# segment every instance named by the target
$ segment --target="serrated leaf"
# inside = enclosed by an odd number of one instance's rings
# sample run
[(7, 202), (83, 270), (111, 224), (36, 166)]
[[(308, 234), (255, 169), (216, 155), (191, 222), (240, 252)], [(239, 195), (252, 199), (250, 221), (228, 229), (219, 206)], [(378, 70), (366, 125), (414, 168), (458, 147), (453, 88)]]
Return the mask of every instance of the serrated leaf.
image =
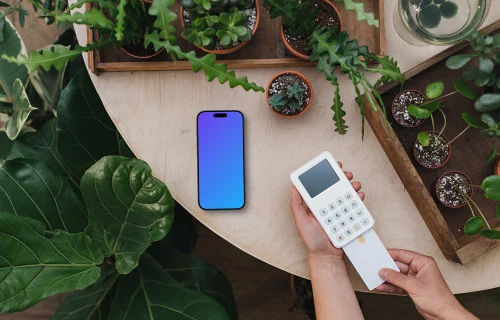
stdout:
[(97, 8), (91, 8), (91, 10), (86, 10), (82, 12), (75, 12), (72, 14), (68, 14), (64, 13), (56, 15), (56, 21), (73, 23), (78, 24), (87, 25), (91, 28), (99, 28), (104, 29), (113, 30), (117, 27), (114, 22), (110, 20), (105, 16), (103, 11)]
[(97, 280), (100, 275), (100, 268), (97, 266), (103, 262), (103, 256), (98, 247), (96, 247), (84, 233), (70, 234), (60, 230), (50, 240), (44, 237), (44, 226), (41, 222), (9, 213), (0, 213), (0, 313), (23, 311), (49, 296), (73, 290), (84, 289)]
[(264, 88), (256, 85), (255, 83), (249, 83), (246, 76), (238, 78), (236, 78), (234, 71), (227, 71), (227, 65), (223, 63), (216, 63), (216, 56), (213, 54), (207, 54), (201, 58), (196, 57), (196, 53), (193, 51), (186, 53), (183, 52), (179, 46), (172, 45), (169, 41), (159, 41), (157, 29), (152, 33), (146, 35), (146, 44), (153, 43), (155, 50), (159, 50), (160, 47), (165, 47), (170, 54), (174, 54), (181, 59), (186, 59), (191, 63), (192, 69), (195, 72), (204, 71), (207, 80), (210, 82), (217, 78), (221, 84), (228, 82), (230, 87), (233, 88), (240, 85), (245, 91), (252, 90), (256, 92), (260, 91), (265, 92)]
[[(22, 65), (20, 66), (12, 64), (3, 59), (0, 59), (0, 102), (5, 102), (12, 103), (13, 99), (13, 96), (12, 92), (15, 80), (20, 79), (23, 85), (26, 85), (28, 78), (28, 68)], [(4, 16), (2, 20), (5, 22), (3, 33), (4, 40), (0, 44), (0, 56), (17, 56), (20, 54), (26, 54), (26, 50), (19, 34), (8, 18)]]
[(132, 320), (148, 318), (149, 319), (160, 319), (221, 320), (228, 320), (230, 319), (223, 307), (214, 300), (206, 295), (195, 290), (191, 290), (176, 281), (168, 272), (164, 271), (160, 264), (153, 259), (150, 255), (145, 254), (141, 257), (140, 266), (130, 274), (125, 276), (121, 276), (118, 283), (116, 294), (112, 306), (109, 320)]
[(154, 22), (153, 27), (160, 30), (158, 36), (160, 39), (167, 40), (173, 43), (176, 41), (175, 33), (176, 29), (172, 26), (172, 22), (173, 22), (177, 19), (177, 15), (169, 8), (175, 4), (175, 0), (156, 0), (152, 2), (152, 3), (148, 11), (149, 15), (157, 17)]
[(31, 112), (38, 109), (31, 106), (30, 102), (26, 93), (22, 82), (20, 79), (16, 79), (14, 83), (12, 92), (13, 106), (13, 113), (7, 121), (5, 125), (5, 131), (10, 140), (15, 140), (21, 131), (27, 120)]
[(127, 0), (120, 0), (117, 6), (116, 24), (114, 29), (115, 33), (115, 37), (118, 41), (122, 40), (124, 36), (125, 22), (126, 16), (125, 7), (127, 3)]
[(352, 10), (356, 12), (358, 21), (364, 21), (366, 20), (368, 24), (372, 26), (379, 27), (379, 21), (375, 19), (375, 18), (373, 13), (366, 13), (364, 10), (364, 3), (362, 2), (357, 3), (352, 0), (336, 0), (339, 1), (344, 2), (345, 6), (347, 10)]
[(231, 284), (221, 271), (217, 270), (215, 267), (200, 259), (181, 253), (170, 247), (164, 246), (159, 242), (154, 244), (148, 251), (169, 275), (173, 277), (177, 282), (187, 288), (204, 294), (210, 297), (217, 302), (224, 308), (231, 319), (238, 319), (236, 303), (234, 299), (233, 292)]
[(116, 287), (120, 274), (117, 273), (114, 267), (109, 267), (108, 269), (101, 272), (102, 274), (99, 280), (84, 290), (76, 291), (64, 300), (59, 306), (51, 320), (97, 320), (108, 319)]
[[(385, 56), (381, 58), (374, 55), (364, 55), (374, 61), (375, 61), (383, 67), (381, 68), (375, 68), (371, 67), (367, 68), (368, 71), (381, 74), (382, 78), (379, 81), (382, 83), (386, 83), (390, 80), (398, 82), (402, 85), (405, 81), (404, 76), (401, 72), (399, 67), (397, 65), (397, 61), (392, 58), (388, 56)], [(374, 87), (378, 87), (375, 84)]]
[(461, 116), (466, 123), (470, 126), (474, 128), (481, 129), (488, 129), (489, 127), (487, 124), (471, 115), (465, 112), (461, 114)]
[(339, 87), (337, 85), (335, 88), (334, 99), (333, 104), (331, 108), (334, 112), (333, 121), (334, 119), (335, 128), (336, 126), (335, 131), (339, 133), (341, 135), (346, 135), (348, 126), (344, 124), (347, 122), (343, 119), (346, 114), (345, 112), (342, 108), (343, 104), (341, 100), (340, 95)]
[(43, 223), (48, 231), (55, 233), (58, 229), (70, 232), (79, 232), (83, 231), (87, 223), (86, 211), (85, 206), (79, 199), (66, 180), (41, 161), (33, 159), (16, 159), (3, 161), (0, 167), (0, 212), (10, 212), (16, 215), (37, 220)]
[(469, 218), (469, 219), (464, 226), (464, 232), (468, 235), (472, 235), (476, 234), (480, 232), (484, 224), (485, 223), (483, 218), (478, 216), (476, 216)]
[(86, 171), (81, 181), (81, 191), (88, 208), (89, 218), (89, 224), (85, 232), (101, 249), (105, 257), (114, 256), (116, 260), (116, 267), (118, 272), (124, 274), (131, 272), (137, 266), (140, 255), (149, 247), (151, 242), (161, 240), (169, 232), (173, 219), (174, 201), (167, 188), (162, 182), (152, 176), (152, 171), (148, 164), (141, 160), (114, 156), (108, 156), (103, 158)]
[(484, 179), (481, 185), (481, 189), (485, 192), (484, 196), (488, 199), (496, 201), (500, 201), (500, 176), (496, 175), (491, 175)]

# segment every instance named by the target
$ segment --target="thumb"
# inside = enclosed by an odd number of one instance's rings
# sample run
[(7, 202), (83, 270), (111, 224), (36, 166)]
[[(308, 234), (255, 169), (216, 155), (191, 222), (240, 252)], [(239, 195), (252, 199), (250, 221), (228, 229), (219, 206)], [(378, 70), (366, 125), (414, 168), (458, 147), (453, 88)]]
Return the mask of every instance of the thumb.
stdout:
[(408, 292), (409, 291), (411, 291), (412, 279), (413, 278), (408, 277), (408, 276), (396, 271), (388, 268), (384, 268), (379, 271), (379, 276), (384, 280), (389, 283), (401, 288)]

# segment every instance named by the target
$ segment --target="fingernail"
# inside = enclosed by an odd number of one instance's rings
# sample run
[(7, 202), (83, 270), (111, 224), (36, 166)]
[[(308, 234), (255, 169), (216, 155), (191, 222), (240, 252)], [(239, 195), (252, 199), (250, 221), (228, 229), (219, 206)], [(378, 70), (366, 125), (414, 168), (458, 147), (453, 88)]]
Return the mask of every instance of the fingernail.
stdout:
[(382, 279), (386, 279), (386, 277), (388, 270), (385, 268), (384, 268), (379, 271), (379, 275)]

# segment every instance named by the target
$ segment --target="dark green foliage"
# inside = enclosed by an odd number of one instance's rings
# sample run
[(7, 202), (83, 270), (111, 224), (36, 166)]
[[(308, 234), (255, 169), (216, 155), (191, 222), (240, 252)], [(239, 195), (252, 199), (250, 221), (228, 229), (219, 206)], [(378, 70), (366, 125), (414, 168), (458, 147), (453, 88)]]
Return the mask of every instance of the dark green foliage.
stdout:
[(299, 84), (299, 82), (295, 82), (292, 86), (288, 86), (287, 90), (286, 95), (282, 96), (284, 95), (278, 93), (273, 95), (268, 101), (272, 108), (279, 112), (280, 112), (286, 107), (288, 107), (292, 113), (297, 113), (300, 111), (301, 107), (300, 103), (301, 97), (305, 92), (306, 94), (306, 89)]
[(300, 95), (306, 91), (305, 88), (301, 87), (298, 82), (295, 82), (293, 85), (288, 87), (288, 95), (287, 95), (289, 99), (293, 99), (300, 100)]
[(421, 24), (426, 28), (431, 29), (436, 28), (439, 24), (441, 20), (441, 12), (439, 7), (435, 5), (430, 5), (425, 7), (419, 12), (418, 18)]
[(314, 22), (317, 18), (318, 10), (314, 7), (312, 2), (296, 0), (265, 0), (264, 3), (269, 9), (270, 15), (272, 19), (282, 17), (282, 21), (283, 25), (289, 28), (289, 33), (292, 37), (307, 36), (311, 34), (317, 26)]
[(271, 106), (272, 107), (279, 112), (287, 103), (287, 99), (282, 95), (280, 94), (276, 94), (272, 96), (268, 101)]

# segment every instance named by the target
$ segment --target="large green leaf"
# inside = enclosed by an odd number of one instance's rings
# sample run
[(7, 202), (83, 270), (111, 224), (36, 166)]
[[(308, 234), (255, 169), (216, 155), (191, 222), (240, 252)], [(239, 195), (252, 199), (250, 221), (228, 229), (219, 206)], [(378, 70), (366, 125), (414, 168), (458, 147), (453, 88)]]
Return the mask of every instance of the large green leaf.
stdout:
[(197, 228), (194, 222), (194, 219), (190, 213), (175, 201), (174, 217), (175, 217), (172, 227), (165, 238), (153, 244), (153, 246), (159, 245), (160, 246), (170, 246), (183, 253), (188, 254), (194, 250), (196, 243), (198, 234), (197, 233)]
[(95, 28), (113, 30), (115, 27), (115, 23), (107, 18), (102, 10), (95, 8), (91, 8), (91, 10), (86, 10), (83, 12), (74, 12), (73, 14), (65, 13), (56, 15), (56, 20), (62, 22), (68, 22), (77, 24), (81, 24), (90, 26), (91, 28)]
[(86, 288), (100, 277), (100, 268), (97, 266), (103, 262), (103, 255), (84, 233), (70, 234), (60, 230), (50, 240), (44, 237), (44, 225), (36, 220), (21, 217), (8, 213), (0, 213), (0, 313), (6, 313), (24, 310), (49, 296), (68, 291)]
[(83, 231), (87, 223), (85, 207), (66, 180), (41, 161), (32, 159), (16, 159), (5, 161), (1, 160), (0, 171), (0, 212), (10, 212), (19, 216), (35, 219), (43, 223), (48, 231), (55, 233), (57, 229), (73, 232)]
[(489, 127), (487, 124), (471, 115), (465, 112), (461, 114), (461, 115), (464, 121), (470, 126), (474, 128), (481, 129), (488, 129)]
[(496, 201), (500, 201), (500, 176), (496, 175), (491, 175), (484, 179), (481, 185), (481, 189), (485, 192), (484, 196), (488, 199)]
[(68, 169), (76, 179), (80, 179), (88, 168), (104, 156), (111, 155), (134, 156), (126, 144), (106, 112), (86, 70), (81, 70), (63, 90), (58, 106), (58, 150)]
[(379, 27), (379, 21), (375, 19), (375, 18), (373, 13), (368, 13), (364, 11), (364, 4), (362, 1), (358, 2), (356, 2), (352, 0), (336, 0), (339, 1), (344, 2), (345, 6), (347, 10), (352, 10), (356, 12), (358, 21), (364, 21), (366, 20), (368, 24), (372, 26)]
[(143, 160), (112, 156), (103, 158), (87, 170), (81, 181), (81, 190), (88, 208), (89, 216), (89, 224), (85, 233), (100, 247), (105, 256), (114, 256), (116, 260), (116, 268), (119, 273), (128, 273), (136, 267), (140, 256), (149, 247), (151, 242), (161, 240), (169, 231), (173, 221), (174, 201), (165, 185), (160, 181), (152, 176), (151, 168)]
[[(25, 65), (20, 66), (12, 64), (5, 60), (0, 58), (0, 102), (13, 102), (13, 96), (12, 92), (15, 79), (20, 79), (23, 85), (26, 85), (28, 78), (28, 69)], [(26, 55), (26, 50), (20, 36), (13, 25), (7, 17), (4, 17), (5, 21), (4, 30), (4, 40), (0, 44), (0, 56), (6, 55), (9, 56), (17, 56), (20, 54)]]
[(103, 271), (99, 280), (84, 290), (76, 291), (63, 301), (58, 308), (52, 318), (52, 320), (99, 320), (108, 319), (114, 295), (117, 282), (120, 275), (116, 271), (114, 267), (110, 267)]
[(224, 307), (231, 319), (237, 319), (237, 309), (232, 290), (231, 284), (221, 271), (204, 261), (179, 252), (172, 248), (167, 246), (163, 246), (159, 243), (155, 243), (148, 251), (169, 274), (178, 282), (191, 290), (197, 291), (206, 295), (217, 301), (220, 305)]
[(466, 65), (466, 64), (474, 58), (477, 57), (477, 54), (463, 54), (459, 55), (456, 55), (449, 58), (447, 60), (445, 64), (450, 69), (459, 69)]
[(14, 144), (15, 140), (13, 141), (8, 138), (5, 132), (6, 131), (0, 131), (0, 159), (5, 159), (11, 151)]
[(175, 42), (176, 38), (174, 34), (176, 30), (172, 25), (172, 22), (176, 20), (177, 16), (170, 8), (175, 4), (175, 0), (155, 0), (151, 5), (148, 11), (149, 15), (157, 17), (154, 22), (153, 27), (160, 31), (158, 35), (161, 39), (167, 40), (171, 42)]
[(38, 109), (31, 106), (30, 102), (25, 90), (22, 82), (20, 79), (16, 79), (14, 82), (12, 94), (13, 102), (13, 113), (7, 121), (5, 125), (5, 131), (10, 140), (15, 140), (23, 128), (31, 112)]
[(500, 108), (500, 93), (487, 93), (482, 95), (479, 99), (475, 101), (474, 105), (475, 109), (482, 113), (486, 113), (496, 111)]
[(474, 216), (470, 218), (469, 218), (465, 225), (464, 226), (464, 232), (468, 235), (472, 235), (476, 234), (480, 232), (485, 222), (483, 218), (479, 216)]
[(140, 266), (130, 274), (125, 276), (121, 276), (119, 280), (109, 319), (110, 320), (163, 319), (188, 320), (226, 320), (230, 319), (222, 306), (206, 295), (195, 290), (190, 290), (179, 283), (154, 260), (150, 255), (146, 254), (141, 257)]

